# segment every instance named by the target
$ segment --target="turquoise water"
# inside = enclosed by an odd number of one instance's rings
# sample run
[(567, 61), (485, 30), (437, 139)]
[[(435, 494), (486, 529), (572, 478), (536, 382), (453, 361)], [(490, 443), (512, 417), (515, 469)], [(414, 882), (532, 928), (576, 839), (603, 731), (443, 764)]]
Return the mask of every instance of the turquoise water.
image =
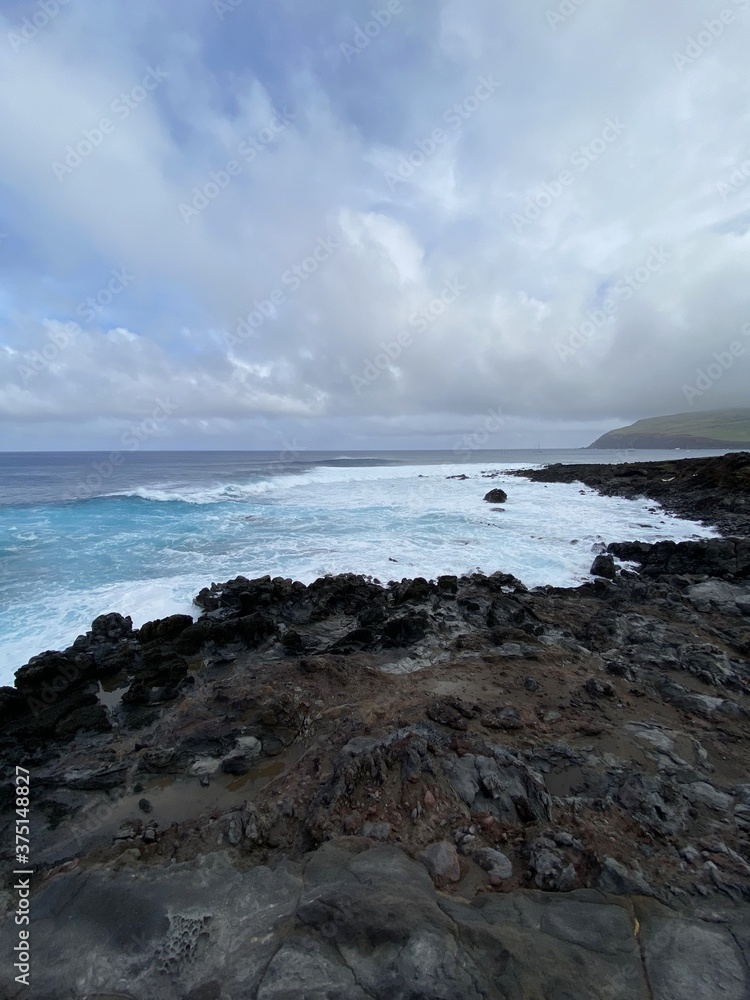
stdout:
[[(137, 453), (120, 456), (117, 464), (95, 454), (0, 454), (0, 683), (10, 682), (13, 671), (42, 649), (66, 647), (100, 613), (115, 610), (132, 615), (135, 624), (178, 611), (198, 614), (191, 600), (201, 587), (236, 576), (282, 575), (308, 582), (326, 573), (359, 572), (386, 582), (407, 576), (502, 570), (519, 576), (527, 585), (572, 585), (586, 579), (594, 554), (610, 541), (624, 539), (689, 538), (709, 533), (702, 527), (668, 517), (651, 503), (601, 497), (577, 485), (536, 484), (506, 476), (492, 481), (481, 473), (558, 461), (618, 461), (642, 456), (602, 452), (531, 452), (475, 453), (475, 461), (458, 464), (451, 452), (279, 455), (275, 453)], [(481, 499), (493, 485), (501, 485), (510, 496), (504, 510), (498, 511)], [(467, 481), (446, 478), (466, 473)]]

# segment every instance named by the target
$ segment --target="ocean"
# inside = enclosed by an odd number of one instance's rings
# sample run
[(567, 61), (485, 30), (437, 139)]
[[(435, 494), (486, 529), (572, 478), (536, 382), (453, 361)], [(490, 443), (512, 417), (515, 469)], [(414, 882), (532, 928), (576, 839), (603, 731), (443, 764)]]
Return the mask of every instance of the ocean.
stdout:
[[(504, 470), (552, 463), (615, 462), (690, 457), (690, 452), (527, 451), (477, 451), (457, 462), (455, 452), (240, 452), (0, 453), (0, 683), (12, 683), (14, 671), (42, 650), (66, 648), (101, 613), (115, 611), (131, 615), (135, 625), (177, 612), (199, 615), (191, 600), (202, 587), (234, 577), (282, 576), (308, 582), (327, 574), (355, 571), (383, 582), (406, 577), (502, 571), (513, 573), (529, 587), (547, 584), (565, 586), (585, 581), (595, 553), (612, 540), (686, 539), (714, 534), (707, 528), (666, 515), (654, 502), (601, 497), (578, 484), (535, 484), (502, 474)], [(502, 512), (482, 501), (486, 491), (498, 485), (509, 494)]]

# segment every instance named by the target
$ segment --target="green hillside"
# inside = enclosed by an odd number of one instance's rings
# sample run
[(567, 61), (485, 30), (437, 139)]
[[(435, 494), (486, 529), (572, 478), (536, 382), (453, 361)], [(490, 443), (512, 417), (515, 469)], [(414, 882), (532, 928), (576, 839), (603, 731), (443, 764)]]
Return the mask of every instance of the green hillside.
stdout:
[(628, 448), (656, 449), (661, 448), (750, 448), (750, 408), (682, 413), (640, 420), (629, 426), (610, 431), (588, 447), (597, 449)]

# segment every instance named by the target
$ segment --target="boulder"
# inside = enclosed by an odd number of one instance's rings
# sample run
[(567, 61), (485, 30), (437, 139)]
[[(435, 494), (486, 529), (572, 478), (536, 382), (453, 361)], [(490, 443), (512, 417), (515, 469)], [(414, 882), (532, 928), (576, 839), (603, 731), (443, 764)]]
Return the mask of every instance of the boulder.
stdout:
[(425, 866), (436, 884), (440, 885), (446, 882), (456, 882), (460, 880), (461, 875), (459, 858), (455, 846), (447, 841), (441, 841), (431, 845), (418, 856)]
[(487, 493), (484, 498), (484, 501), (491, 503), (505, 503), (507, 500), (507, 494), (502, 489), (496, 488)]
[(236, 748), (221, 760), (221, 769), (224, 773), (236, 775), (247, 774), (256, 758), (261, 755), (262, 747), (260, 740), (251, 736), (247, 737), (239, 737), (236, 741)]
[(608, 554), (600, 554), (595, 558), (590, 571), (592, 575), (601, 577), (612, 580), (616, 578), (616, 567), (613, 556)]
[(513, 866), (511, 860), (503, 853), (497, 850), (490, 848), (483, 848), (475, 851), (474, 858), (479, 865), (489, 873), (490, 881), (494, 884), (498, 884), (513, 877)]

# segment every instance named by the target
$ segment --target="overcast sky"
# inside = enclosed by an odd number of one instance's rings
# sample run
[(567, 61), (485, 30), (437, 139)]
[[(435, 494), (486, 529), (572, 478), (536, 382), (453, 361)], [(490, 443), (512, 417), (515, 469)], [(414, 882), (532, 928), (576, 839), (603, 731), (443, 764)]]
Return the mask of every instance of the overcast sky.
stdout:
[[(488, 429), (487, 447), (587, 445), (599, 432), (646, 415), (747, 404), (750, 364), (750, 74), (750, 0), (577, 0), (502, 0), (127, 0), (1, 0), (0, 27), (0, 413), (3, 449), (116, 449), (129, 429), (147, 426), (147, 448), (303, 448), (450, 447), (464, 434)], [(699, 394), (686, 391), (713, 364)]]

